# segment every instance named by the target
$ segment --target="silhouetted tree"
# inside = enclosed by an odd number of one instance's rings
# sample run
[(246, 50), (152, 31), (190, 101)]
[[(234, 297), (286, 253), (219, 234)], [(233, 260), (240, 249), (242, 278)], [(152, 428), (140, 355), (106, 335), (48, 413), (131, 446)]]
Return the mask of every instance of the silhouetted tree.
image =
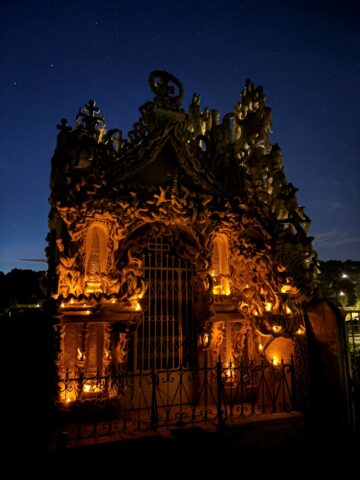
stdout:
[(0, 271), (0, 289), (1, 293), (0, 306), (0, 311), (3, 312), (10, 307), (14, 307), (22, 305), (27, 305), (38, 304), (45, 298), (45, 294), (42, 288), (45, 272), (29, 270), (14, 269), (6, 274)]
[(360, 262), (356, 262), (348, 261), (344, 262), (332, 260), (330, 261), (320, 261), (320, 269), (321, 273), (317, 280), (319, 291), (321, 296), (329, 300), (338, 307), (346, 307), (355, 306), (357, 299), (356, 289), (357, 279), (360, 275)]

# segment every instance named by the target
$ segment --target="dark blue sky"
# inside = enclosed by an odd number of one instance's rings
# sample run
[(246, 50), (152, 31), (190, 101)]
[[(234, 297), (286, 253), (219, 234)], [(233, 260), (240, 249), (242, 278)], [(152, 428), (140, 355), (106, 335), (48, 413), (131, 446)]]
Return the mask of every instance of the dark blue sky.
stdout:
[(271, 137), (272, 144), (278, 142), (282, 150), (287, 179), (299, 188), (298, 200), (312, 220), (311, 235), (315, 236), (314, 246), (321, 259), (360, 260), (360, 196), (359, 192), (360, 154), (359, 142), (360, 96), (360, 3), (356, 0), (293, 0), (151, 1), (112, 1), (2, 0), (0, 10), (1, 59), (0, 98), (1, 131), (0, 141), (0, 270), (7, 271), (13, 268), (45, 269), (45, 264), (22, 262), (23, 258), (43, 259), (47, 228), (50, 164), (56, 141), (56, 125), (64, 116), (72, 125), (79, 107), (94, 97), (105, 116), (108, 128), (119, 128), (127, 133), (139, 116), (138, 107), (153, 97), (147, 82), (151, 70), (164, 69), (172, 73), (184, 84), (186, 108), (194, 92), (201, 94), (201, 107), (218, 108), (223, 116), (234, 108), (247, 78), (264, 87), (268, 105), (272, 108), (274, 133)]

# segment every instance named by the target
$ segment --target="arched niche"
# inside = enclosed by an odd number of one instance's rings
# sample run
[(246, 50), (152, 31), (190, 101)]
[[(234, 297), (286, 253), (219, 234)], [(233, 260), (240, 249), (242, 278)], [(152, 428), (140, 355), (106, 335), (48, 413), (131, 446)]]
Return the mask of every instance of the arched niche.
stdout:
[(231, 286), (229, 262), (229, 252), (228, 239), (225, 234), (217, 233), (214, 237), (213, 242), (211, 266), (211, 275), (213, 279), (213, 294), (218, 295), (230, 295), (231, 290)]
[(103, 293), (103, 279), (107, 269), (107, 232), (104, 226), (100, 224), (95, 224), (90, 227), (86, 235), (85, 246), (85, 294), (98, 293)]

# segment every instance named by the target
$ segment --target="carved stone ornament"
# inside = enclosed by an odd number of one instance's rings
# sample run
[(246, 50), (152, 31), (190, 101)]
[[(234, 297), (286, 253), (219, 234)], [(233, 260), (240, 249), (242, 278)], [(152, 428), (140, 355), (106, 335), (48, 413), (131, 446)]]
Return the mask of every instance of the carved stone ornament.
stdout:
[[(233, 110), (221, 119), (218, 111), (201, 108), (199, 95), (194, 93), (188, 112), (182, 108), (183, 86), (173, 75), (163, 71), (154, 71), (148, 79), (155, 98), (140, 107), (140, 117), (125, 139), (119, 129), (106, 131), (105, 121), (94, 101), (90, 101), (77, 114), (75, 127), (68, 126), (66, 120), (61, 121), (56, 149), (52, 161), (48, 246), (49, 274), (51, 294), (60, 308), (86, 304), (93, 315), (97, 308), (111, 309), (115, 303), (118, 312), (137, 312), (148, 287), (143, 277), (142, 252), (151, 238), (159, 237), (169, 231), (176, 240), (177, 255), (190, 261), (193, 268), (193, 316), (198, 325), (205, 325), (215, 313), (213, 299), (215, 294), (227, 295), (232, 306), (229, 310), (245, 323), (236, 331), (235, 345), (239, 355), (246, 337), (249, 343), (253, 338), (247, 331), (252, 328), (265, 335), (294, 336), (303, 324), (302, 306), (312, 298), (317, 267), (317, 256), (311, 245), (312, 238), (307, 235), (310, 221), (297, 201), (295, 187), (286, 180), (280, 148), (270, 143), (271, 109), (266, 106), (263, 90), (248, 80), (242, 93)], [(228, 269), (213, 275), (213, 244), (218, 235), (227, 246)], [(214, 324), (211, 343), (213, 350), (219, 351), (223, 336), (223, 321)], [(124, 351), (124, 340), (121, 336), (116, 346), (119, 359)]]

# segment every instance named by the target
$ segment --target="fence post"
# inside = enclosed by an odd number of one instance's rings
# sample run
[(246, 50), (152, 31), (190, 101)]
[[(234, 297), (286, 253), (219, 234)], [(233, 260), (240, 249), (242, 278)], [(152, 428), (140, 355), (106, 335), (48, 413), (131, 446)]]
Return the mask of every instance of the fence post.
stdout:
[(290, 411), (296, 410), (297, 406), (297, 401), (296, 382), (295, 373), (294, 358), (292, 353), (291, 355), (290, 363), (291, 383), (291, 407), (290, 405), (291, 410)]
[(222, 366), (220, 356), (219, 357), (218, 361), (216, 365), (217, 373), (217, 417), (218, 427), (219, 427), (223, 424), (223, 420), (222, 403), (223, 384), (222, 377)]
[(159, 386), (159, 377), (153, 366), (151, 374), (152, 382), (152, 389), (151, 410), (151, 429), (156, 430), (158, 425), (158, 421), (157, 400), (156, 391), (158, 384)]

